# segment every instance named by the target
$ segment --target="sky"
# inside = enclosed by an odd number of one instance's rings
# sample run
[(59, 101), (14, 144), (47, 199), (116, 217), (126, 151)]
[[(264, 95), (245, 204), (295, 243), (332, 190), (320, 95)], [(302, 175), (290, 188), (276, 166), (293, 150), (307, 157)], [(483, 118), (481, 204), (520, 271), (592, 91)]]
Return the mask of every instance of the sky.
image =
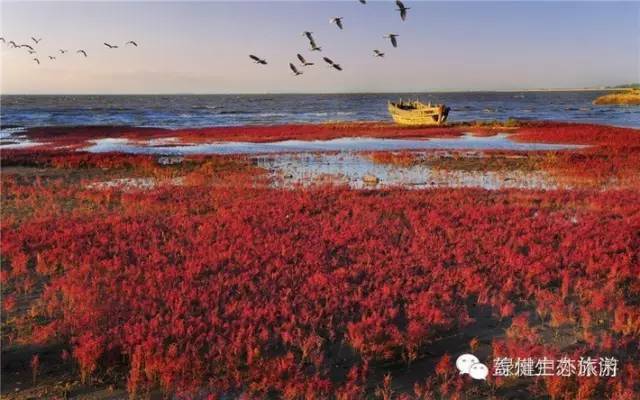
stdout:
[[(498, 90), (599, 87), (640, 81), (640, 2), (450, 2), (404, 1), (410, 9), (406, 21), (401, 21), (393, 1), (368, 1), (365, 6), (355, 0), (333, 1), (306, 1), (149, 2), (49, 2), (1, 1), (0, 6), (1, 34), (6, 40), (32, 44), (30, 36), (44, 39), (35, 48), (41, 64), (37, 64), (25, 48), (13, 49), (1, 43), (0, 92), (4, 94), (79, 94), (376, 92), (471, 90)], [(302, 68), (303, 75), (294, 77), (288, 67), (289, 61), (297, 64), (296, 53), (302, 53), (315, 66)], [(311, 52), (301, 31), (312, 31), (323, 52)], [(342, 73), (331, 69), (321, 60), (325, 55), (344, 67)], [(397, 32), (399, 45), (394, 49), (383, 35)], [(344, 31), (329, 23), (332, 16), (343, 16)], [(255, 54), (267, 60), (267, 66), (251, 63), (248, 54)], [(379, 49), (387, 55), (382, 59), (373, 57), (372, 49)], [(128, 40), (136, 40), (140, 47), (122, 46)], [(111, 50), (102, 45), (104, 41), (121, 46)], [(71, 50), (65, 55), (56, 54), (59, 48)], [(85, 48), (88, 58), (74, 52)]]

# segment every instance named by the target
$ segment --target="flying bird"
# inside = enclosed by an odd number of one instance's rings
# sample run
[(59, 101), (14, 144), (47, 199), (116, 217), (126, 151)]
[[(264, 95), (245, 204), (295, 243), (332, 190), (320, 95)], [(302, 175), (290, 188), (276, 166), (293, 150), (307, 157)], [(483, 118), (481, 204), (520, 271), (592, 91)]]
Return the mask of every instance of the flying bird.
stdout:
[(254, 63), (265, 65), (267, 65), (267, 61), (258, 57), (254, 55), (249, 55), (250, 58), (256, 62)]
[(301, 54), (297, 54), (297, 57), (300, 61), (303, 66), (307, 66), (314, 65), (314, 63), (308, 62), (306, 60)]
[(38, 44), (41, 40), (42, 42), (42, 38), (36, 39), (35, 37), (31, 37), (31, 39), (35, 42), (33, 43)]
[(389, 38), (394, 48), (398, 47), (397, 46), (397, 40), (396, 38), (400, 35), (396, 34), (389, 34), (383, 37), (385, 38)]
[(313, 51), (320, 51), (322, 50), (321, 47), (317, 46), (317, 44), (312, 40), (311, 39), (310, 46), (310, 50)]
[(40, 62), (38, 58), (33, 58), (33, 59), (39, 66)]
[(23, 44), (18, 47), (21, 47), (28, 48), (30, 50), (34, 50), (33, 47), (27, 44)]
[(384, 57), (385, 53), (382, 52), (377, 49), (374, 49), (373, 52), (375, 57), (380, 57), (380, 58)]
[(0, 37), (0, 41), (3, 41), (1, 42), (6, 43), (5, 39), (3, 38), (5, 37)]
[(340, 65), (333, 62), (330, 58), (326, 57), (323, 57), (323, 60), (332, 67), (339, 71), (342, 71), (342, 69)]
[(366, 4), (366, 0), (360, 0), (358, 1), (362, 4)]
[(330, 21), (331, 24), (335, 23), (338, 27), (338, 28), (342, 30), (343, 28), (342, 21), (343, 17), (333, 17)]
[(60, 49), (59, 50), (60, 54), (64, 54), (68, 52), (68, 50)]
[(85, 58), (86, 57), (88, 56), (86, 52), (87, 51), (80, 49), (82, 50), (77, 50), (77, 53), (83, 54)]
[(396, 4), (398, 7), (398, 9), (397, 9), (400, 13), (401, 20), (404, 21), (405, 21), (407, 14), (407, 10), (411, 9), (405, 6), (400, 0), (396, 0)]
[(313, 51), (321, 51), (321, 47), (317, 45), (313, 38), (310, 34), (308, 36), (310, 44), (310, 50)]
[(56, 60), (56, 57), (54, 56), (48, 56), (51, 61)]
[(19, 46), (14, 42), (16, 41), (11, 40), (13, 41), (9, 41), (9, 45), (13, 46), (11, 47), (13, 48), (17, 48), (21, 46)]
[(312, 32), (306, 31), (305, 31), (301, 34), (304, 36), (306, 36), (310, 43), (310, 49), (313, 51), (321, 51), (321, 47), (317, 46), (317, 45), (312, 35)]
[(289, 63), (289, 66), (295, 76), (301, 75), (303, 73), (297, 69), (293, 63)]
[(129, 41), (124, 44), (126, 45), (130, 44), (136, 47), (138, 47), (138, 44), (134, 41)]
[(103, 44), (110, 49), (118, 48), (118, 46), (116, 45), (112, 45), (108, 43), (104, 42)]

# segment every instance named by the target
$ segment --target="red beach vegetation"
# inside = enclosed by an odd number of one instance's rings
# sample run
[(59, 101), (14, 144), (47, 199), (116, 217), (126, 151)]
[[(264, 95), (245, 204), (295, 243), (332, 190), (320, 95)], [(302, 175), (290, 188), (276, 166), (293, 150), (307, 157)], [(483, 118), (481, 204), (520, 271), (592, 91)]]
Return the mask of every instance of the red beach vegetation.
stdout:
[[(176, 164), (162, 165), (153, 156), (24, 150), (3, 152), (1, 244), (2, 248), (3, 346), (55, 346), (55, 355), (29, 354), (23, 372), (40, 396), (51, 363), (77, 367), (80, 382), (48, 387), (48, 396), (63, 396), (99, 382), (127, 382), (119, 388), (134, 397), (163, 392), (185, 398), (399, 398), (512, 398), (514, 393), (558, 399), (632, 399), (640, 396), (640, 346), (640, 195), (637, 178), (640, 138), (636, 129), (543, 123), (518, 128), (518, 140), (589, 144), (593, 147), (539, 154), (528, 167), (586, 179), (626, 177), (634, 184), (619, 189), (587, 185), (577, 190), (390, 189), (386, 190), (356, 190), (332, 185), (275, 189), (268, 186), (268, 174), (246, 156), (191, 156)], [(511, 379), (490, 376), (487, 384), (456, 373), (453, 359), (473, 348), (489, 367), (497, 356), (615, 356), (620, 365), (615, 377), (538, 377)], [(313, 127), (203, 130), (212, 138), (325, 138), (347, 132), (360, 135), (365, 131)], [(135, 179), (153, 176), (156, 185), (147, 188), (97, 187), (91, 184), (108, 179)], [(376, 155), (378, 161), (407, 165), (410, 155)], [(374, 131), (374, 134), (405, 135), (405, 129)], [(460, 132), (460, 128), (428, 129), (434, 133)], [(156, 135), (157, 130), (137, 130), (138, 137)], [(104, 135), (131, 135), (130, 131), (111, 130)], [(75, 140), (89, 131), (78, 129)]]

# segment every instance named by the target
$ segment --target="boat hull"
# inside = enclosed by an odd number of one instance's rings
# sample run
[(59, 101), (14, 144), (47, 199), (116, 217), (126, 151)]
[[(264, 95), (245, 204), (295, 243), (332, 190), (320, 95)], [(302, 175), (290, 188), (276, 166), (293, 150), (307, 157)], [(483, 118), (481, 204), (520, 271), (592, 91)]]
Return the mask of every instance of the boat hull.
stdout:
[(408, 103), (400, 103), (398, 104), (389, 102), (388, 109), (395, 123), (408, 126), (418, 126), (441, 125), (445, 123), (448, 116), (449, 108), (443, 105), (438, 105), (432, 106), (423, 104), (418, 102)]

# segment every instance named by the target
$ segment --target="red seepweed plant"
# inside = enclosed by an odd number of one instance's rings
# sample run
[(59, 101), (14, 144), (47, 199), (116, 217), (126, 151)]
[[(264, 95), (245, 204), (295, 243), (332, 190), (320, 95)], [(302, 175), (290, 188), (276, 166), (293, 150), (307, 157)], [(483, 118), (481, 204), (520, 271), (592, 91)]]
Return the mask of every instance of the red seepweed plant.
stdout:
[[(493, 323), (506, 325), (503, 338), (492, 337), (491, 356), (593, 355), (618, 357), (621, 366), (617, 377), (597, 380), (542, 378), (519, 381), (521, 391), (558, 398), (634, 398), (640, 395), (637, 346), (640, 341), (640, 261), (640, 193), (636, 190), (572, 190), (542, 191), (461, 189), (360, 191), (328, 186), (282, 190), (255, 184), (260, 171), (244, 157), (193, 157), (176, 167), (162, 167), (146, 156), (94, 155), (32, 155), (32, 162), (57, 172), (37, 178), (3, 174), (1, 239), (3, 310), (13, 321), (3, 332), (16, 343), (64, 342), (84, 381), (89, 382), (115, 368), (125, 371), (128, 392), (133, 396), (156, 388), (185, 397), (230, 396), (301, 398), (355, 398), (400, 396), (462, 398), (508, 394), (510, 380), (492, 378), (483, 386), (447, 370), (452, 358), (446, 357), (404, 392), (391, 374), (399, 368), (418, 368), (442, 340), (472, 327), (481, 308), (489, 309)], [(96, 189), (69, 175), (55, 174), (104, 168), (104, 173), (140, 177), (185, 176), (184, 185), (157, 185), (144, 190)], [(471, 345), (482, 350), (485, 338)], [(625, 150), (630, 161), (636, 150)]]

